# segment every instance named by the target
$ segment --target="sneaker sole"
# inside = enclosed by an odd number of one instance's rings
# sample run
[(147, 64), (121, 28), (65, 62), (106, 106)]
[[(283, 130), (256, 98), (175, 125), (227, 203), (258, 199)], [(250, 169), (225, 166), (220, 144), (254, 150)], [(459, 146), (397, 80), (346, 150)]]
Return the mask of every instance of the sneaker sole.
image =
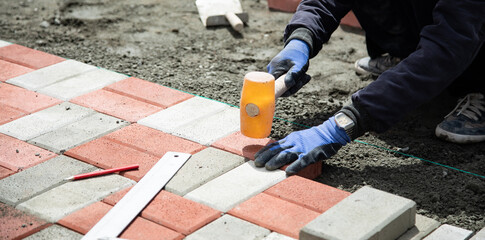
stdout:
[(485, 135), (480, 135), (476, 136), (470, 135), (464, 135), (452, 133), (445, 130), (438, 126), (437, 126), (435, 130), (435, 135), (439, 138), (443, 139), (450, 142), (462, 144), (472, 143), (476, 143), (485, 141)]
[(358, 64), (359, 60), (357, 60), (354, 64), (354, 68), (356, 73), (362, 75), (367, 75), (369, 74), (373, 76), (378, 77), (380, 74), (375, 73), (368, 71), (363, 68), (361, 68)]

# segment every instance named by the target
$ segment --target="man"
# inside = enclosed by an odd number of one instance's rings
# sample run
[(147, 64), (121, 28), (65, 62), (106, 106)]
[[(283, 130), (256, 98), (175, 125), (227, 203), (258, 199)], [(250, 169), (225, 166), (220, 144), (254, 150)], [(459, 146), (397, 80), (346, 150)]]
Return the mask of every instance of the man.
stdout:
[(340, 148), (368, 131), (384, 132), (417, 107), (433, 98), (450, 86), (458, 93), (466, 95), (457, 106), (436, 128), (436, 136), (457, 143), (464, 143), (485, 141), (485, 76), (481, 68), (485, 68), (485, 49), (482, 45), (485, 39), (485, 1), (481, 0), (303, 0), (285, 30), (285, 48), (268, 64), (268, 70), (276, 78), (287, 72), (285, 83), (291, 88), (282, 96), (288, 96), (296, 92), (311, 79), (306, 73), (309, 65), (309, 59), (315, 56), (321, 49), (323, 43), (327, 42), (343, 16), (352, 9), (366, 33), (366, 43), (369, 57), (357, 61), (355, 65), (357, 72), (367, 72), (378, 76), (377, 80), (352, 95), (352, 104), (344, 107), (321, 125), (306, 130), (294, 132), (283, 139), (267, 146), (257, 153), (255, 161), (256, 166), (272, 170), (291, 163), (286, 170), (288, 174), (294, 174), (312, 163), (329, 158), (335, 154)]

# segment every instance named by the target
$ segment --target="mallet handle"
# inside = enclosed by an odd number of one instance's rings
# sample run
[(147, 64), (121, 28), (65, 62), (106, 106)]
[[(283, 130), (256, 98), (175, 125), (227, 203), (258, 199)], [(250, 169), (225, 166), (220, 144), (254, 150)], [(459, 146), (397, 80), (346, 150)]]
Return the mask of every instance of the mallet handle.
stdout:
[(235, 13), (231, 12), (226, 12), (225, 15), (226, 18), (231, 25), (233, 29), (239, 32), (241, 32), (244, 27), (244, 23), (242, 21)]
[(279, 98), (282, 94), (286, 92), (288, 89), (286, 85), (284, 80), (286, 76), (286, 74), (284, 74), (278, 78), (275, 82), (275, 99)]

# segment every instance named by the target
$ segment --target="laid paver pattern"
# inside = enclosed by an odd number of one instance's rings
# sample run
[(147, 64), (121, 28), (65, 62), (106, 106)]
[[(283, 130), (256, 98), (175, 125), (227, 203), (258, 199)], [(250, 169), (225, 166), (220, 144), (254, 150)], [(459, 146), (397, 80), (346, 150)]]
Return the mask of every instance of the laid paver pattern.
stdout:
[(49, 96), (24, 89), (7, 83), (0, 83), (0, 103), (11, 107), (21, 111), (25, 113), (32, 113), (52, 106), (61, 103), (62, 101), (58, 99)]
[(38, 218), (0, 202), (0, 240), (15, 239), (21, 239), (34, 233), (48, 226), (48, 223), (43, 220)]
[(8, 61), (0, 60), (0, 72), (3, 72), (0, 76), (0, 81), (4, 82), (9, 79), (35, 70), (24, 66), (9, 62)]
[(270, 234), (266, 236), (263, 240), (295, 240), (295, 239), (278, 233), (276, 232), (271, 232)]
[(67, 239), (72, 240), (76, 240), (80, 239), (84, 236), (67, 228), (55, 224), (51, 226), (25, 238), (23, 239), (26, 240), (44, 240), (42, 239), (49, 240), (65, 240)]
[(57, 56), (36, 50), (19, 45), (15, 44), (10, 45), (6, 46), (0, 48), (0, 59), (8, 61), (31, 68), (37, 69), (51, 65), (60, 62), (64, 61), (65, 59)]
[(25, 115), (26, 115), (26, 113), (22, 111), (16, 109), (4, 104), (0, 103), (0, 124), (3, 124), (12, 121)]
[(14, 171), (11, 170), (4, 167), (0, 166), (0, 179), (6, 178), (7, 177), (15, 173), (14, 172)]
[(274, 140), (267, 138), (260, 139), (250, 138), (245, 136), (239, 131), (231, 134), (225, 137), (221, 138), (212, 144), (212, 146), (223, 150), (231, 152), (235, 154), (240, 155), (249, 159), (254, 160), (254, 155), (262, 148), (268, 144), (274, 142)]

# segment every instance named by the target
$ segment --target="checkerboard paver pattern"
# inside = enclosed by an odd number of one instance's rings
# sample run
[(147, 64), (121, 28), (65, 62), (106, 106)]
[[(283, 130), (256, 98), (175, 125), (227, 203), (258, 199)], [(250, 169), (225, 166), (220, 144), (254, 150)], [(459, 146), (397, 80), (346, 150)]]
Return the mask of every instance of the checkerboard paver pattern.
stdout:
[[(353, 194), (310, 180), (321, 174), (321, 163), (310, 166), (295, 176), (287, 177), (283, 170), (270, 171), (254, 167), (254, 154), (273, 139), (249, 139), (239, 132), (239, 109), (222, 103), (169, 88), (137, 78), (121, 74), (0, 40), (0, 211), (0, 239), (78, 239), (88, 232), (167, 151), (191, 153), (192, 157), (125, 230), (119, 237), (129, 239), (248, 239), (285, 240), (302, 238), (301, 229), (310, 229), (312, 222), (330, 212)], [(141, 166), (136, 170), (70, 182), (63, 179), (74, 174), (127, 165), (137, 163)], [(437, 229), (440, 223), (416, 214), (416, 225), (400, 239), (422, 238)], [(447, 232), (457, 228), (443, 227)]]

